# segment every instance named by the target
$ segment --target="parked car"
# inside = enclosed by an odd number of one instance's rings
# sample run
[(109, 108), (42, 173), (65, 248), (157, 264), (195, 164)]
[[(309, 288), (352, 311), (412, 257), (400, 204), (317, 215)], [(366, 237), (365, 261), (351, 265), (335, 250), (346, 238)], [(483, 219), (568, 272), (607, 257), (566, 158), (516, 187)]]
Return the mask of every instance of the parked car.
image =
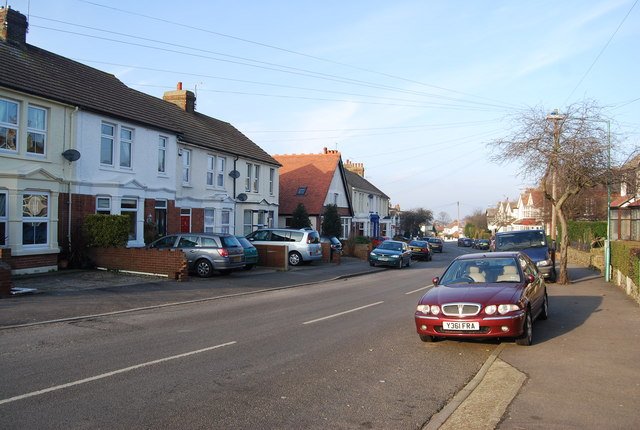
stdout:
[(413, 259), (417, 259), (421, 260), (430, 261), (432, 260), (432, 253), (428, 241), (424, 240), (414, 240), (408, 243)]
[(550, 247), (547, 241), (545, 230), (540, 229), (536, 230), (531, 230), (500, 232), (496, 233), (495, 238), (495, 251), (509, 251), (518, 250), (527, 254), (536, 264), (544, 278), (552, 282), (556, 282), (555, 259), (555, 250)]
[(411, 262), (411, 251), (408, 244), (402, 241), (386, 240), (373, 250), (369, 255), (369, 263), (371, 266), (382, 265), (396, 266), (400, 269), (404, 266), (410, 266)]
[(490, 242), (491, 243), (489, 239), (479, 239), (476, 245), (476, 249), (483, 250), (489, 250), (490, 246)]
[(444, 241), (441, 239), (432, 237), (428, 239), (429, 244), (431, 248), (434, 253), (436, 251), (442, 253), (443, 251), (444, 245)]
[(462, 237), (460, 238), (458, 238), (457, 242), (457, 246), (464, 246), (464, 242), (466, 238)]
[(533, 337), (533, 322), (537, 319), (548, 319), (548, 299), (544, 280), (533, 261), (523, 252), (498, 252), (488, 254), (465, 254), (454, 259), (441, 277), (433, 279), (434, 286), (420, 299), (414, 316), (417, 331), (422, 341), (430, 342), (440, 338), (515, 338), (518, 345), (531, 345)]
[(374, 248), (378, 246), (383, 242), (391, 239), (390, 237), (382, 236), (376, 236), (371, 238), (371, 241)]
[(322, 259), (322, 251), (320, 243), (320, 236), (317, 231), (310, 229), (263, 228), (255, 231), (246, 236), (248, 240), (255, 244), (273, 245), (282, 246), (288, 246), (288, 261), (290, 266), (296, 266), (304, 262), (309, 262)]
[(473, 243), (473, 240), (470, 238), (464, 238), (462, 244), (462, 246), (467, 247), (471, 247)]
[(147, 248), (166, 249), (181, 249), (184, 253), (188, 263), (189, 269), (201, 277), (210, 277), (215, 270), (223, 274), (229, 274), (232, 270), (244, 268), (245, 262), (244, 251), (242, 246), (235, 236), (223, 233), (179, 233), (165, 236), (149, 244)]
[(258, 263), (259, 259), (258, 251), (257, 250), (250, 241), (243, 236), (236, 236), (236, 237), (242, 246), (244, 251), (245, 260), (245, 264), (244, 269), (249, 270), (251, 269)]
[(322, 235), (320, 237), (320, 242), (323, 243), (329, 243), (330, 247), (333, 252), (342, 253), (343, 247), (341, 241), (336, 237), (334, 236)]

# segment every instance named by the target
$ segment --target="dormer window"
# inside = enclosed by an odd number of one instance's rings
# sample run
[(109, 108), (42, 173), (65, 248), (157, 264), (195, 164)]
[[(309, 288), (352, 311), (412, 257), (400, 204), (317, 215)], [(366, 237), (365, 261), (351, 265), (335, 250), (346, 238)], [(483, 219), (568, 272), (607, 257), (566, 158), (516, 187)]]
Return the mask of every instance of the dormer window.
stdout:
[(306, 194), (307, 188), (306, 186), (302, 186), (298, 188), (296, 195), (298, 196), (302, 196)]

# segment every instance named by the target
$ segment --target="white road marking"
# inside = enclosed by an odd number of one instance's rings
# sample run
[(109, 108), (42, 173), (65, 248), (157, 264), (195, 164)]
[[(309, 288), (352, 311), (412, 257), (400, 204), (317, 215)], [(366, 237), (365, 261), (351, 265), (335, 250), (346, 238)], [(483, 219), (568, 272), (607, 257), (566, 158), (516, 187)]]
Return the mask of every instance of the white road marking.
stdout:
[(324, 317), (309, 321), (302, 323), (305, 325), (332, 318), (353, 312), (354, 312), (370, 307), (385, 303), (382, 301), (370, 304), (349, 310)]
[(406, 295), (408, 295), (424, 290), (433, 287), (433, 284), (431, 284), (426, 286), (425, 286), (415, 290), (407, 292)]
[(0, 400), (0, 405), (52, 392), (102, 379), (141, 368), (157, 364), (164, 362), (181, 358), (209, 351), (238, 343), (235, 341), (225, 343), (173, 356), (168, 357), (139, 364), (125, 368), (87, 378), (67, 383), (9, 398)]

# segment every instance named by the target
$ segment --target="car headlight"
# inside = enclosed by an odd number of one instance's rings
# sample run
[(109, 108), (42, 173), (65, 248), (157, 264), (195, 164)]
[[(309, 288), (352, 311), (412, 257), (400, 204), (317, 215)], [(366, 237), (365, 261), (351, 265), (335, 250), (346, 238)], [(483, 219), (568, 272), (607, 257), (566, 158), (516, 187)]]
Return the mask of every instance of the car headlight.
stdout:
[(418, 311), (424, 314), (429, 314), (438, 315), (440, 312), (440, 307), (437, 305), (418, 305), (417, 308)]
[(496, 313), (496, 312), (500, 314), (501, 315), (503, 315), (510, 312), (519, 310), (520, 309), (517, 305), (513, 304), (502, 304), (498, 305), (490, 305), (485, 307), (485, 313), (488, 315), (492, 315)]
[(553, 264), (552, 260), (548, 259), (544, 260), (542, 260), (537, 262), (536, 264), (538, 267), (545, 266), (549, 266)]

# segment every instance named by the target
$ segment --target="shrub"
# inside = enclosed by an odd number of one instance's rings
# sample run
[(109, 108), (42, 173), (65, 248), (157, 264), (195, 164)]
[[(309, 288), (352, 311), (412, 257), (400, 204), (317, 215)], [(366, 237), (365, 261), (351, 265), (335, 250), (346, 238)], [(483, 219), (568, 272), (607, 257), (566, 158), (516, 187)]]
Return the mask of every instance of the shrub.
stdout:
[(85, 217), (84, 228), (87, 238), (89, 246), (102, 247), (123, 247), (127, 244), (129, 235), (129, 226), (130, 218), (126, 215), (114, 215), (90, 214)]
[(635, 281), (639, 279), (638, 267), (640, 256), (640, 242), (624, 241), (611, 241), (611, 265), (615, 268), (619, 269), (624, 275)]

